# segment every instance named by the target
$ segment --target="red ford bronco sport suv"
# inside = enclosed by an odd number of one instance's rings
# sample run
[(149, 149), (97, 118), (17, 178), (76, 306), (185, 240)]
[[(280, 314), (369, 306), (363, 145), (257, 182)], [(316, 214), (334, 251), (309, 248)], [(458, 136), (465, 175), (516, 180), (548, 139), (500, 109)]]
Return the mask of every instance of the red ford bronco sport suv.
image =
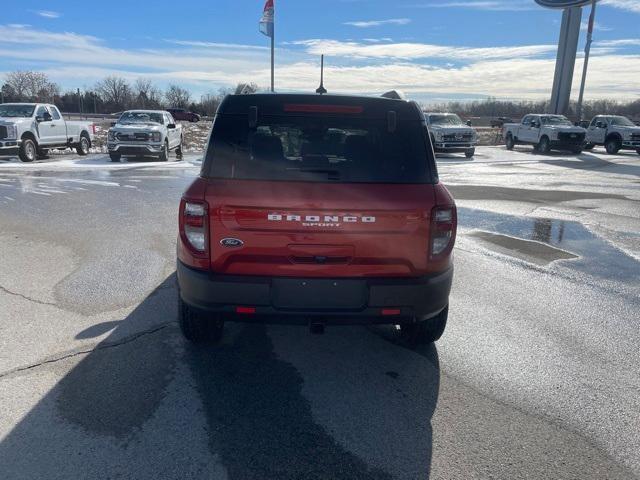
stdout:
[(184, 336), (193, 342), (220, 339), (225, 320), (273, 323), (305, 323), (320, 331), (325, 323), (340, 324), (384, 323), (398, 325), (412, 343), (437, 341), (445, 329), (453, 273), (452, 252), (457, 228), (456, 206), (447, 189), (439, 182), (432, 147), (421, 109), (413, 102), (384, 98), (291, 94), (228, 95), (218, 109), (199, 178), (186, 190), (180, 203), (177, 274), (179, 287), (180, 325)]

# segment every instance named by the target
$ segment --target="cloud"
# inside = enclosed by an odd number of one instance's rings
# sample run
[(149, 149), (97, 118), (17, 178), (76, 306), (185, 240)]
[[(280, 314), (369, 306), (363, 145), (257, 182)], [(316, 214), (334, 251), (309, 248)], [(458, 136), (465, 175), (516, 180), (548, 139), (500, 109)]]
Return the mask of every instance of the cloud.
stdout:
[(594, 43), (595, 45), (603, 47), (619, 47), (636, 46), (640, 46), (640, 38), (634, 38), (632, 39), (624, 39), (606, 40), (602, 40)]
[(380, 20), (362, 21), (356, 21), (344, 22), (344, 25), (355, 26), (353, 27), (364, 28), (376, 27), (384, 25), (405, 25), (411, 22), (411, 20), (407, 18), (395, 18), (393, 19)]
[(438, 3), (427, 3), (407, 5), (416, 8), (447, 8), (468, 9), (494, 11), (527, 11), (539, 8), (532, 0), (481, 0), (459, 1), (446, 1)]
[[(387, 48), (389, 44), (377, 43), (340, 42), (329, 40), (306, 41), (278, 50), (276, 58), (276, 87), (280, 90), (314, 91), (318, 81), (318, 61), (312, 49), (329, 45), (346, 52), (346, 60), (329, 56), (325, 63), (325, 84), (331, 93), (352, 93), (377, 94), (396, 87), (419, 99), (428, 96), (442, 98), (481, 98), (488, 95), (500, 98), (541, 99), (549, 97), (555, 64), (555, 46), (544, 45), (483, 48), (470, 48), (420, 44), (390, 44), (395, 49), (405, 48), (407, 58), (400, 58), (386, 50), (365, 51), (367, 56), (355, 62), (352, 55), (364, 47)], [(107, 75), (118, 75), (132, 81), (139, 77), (150, 78), (162, 87), (175, 81), (198, 95), (240, 82), (253, 81), (263, 86), (269, 85), (269, 55), (262, 47), (186, 40), (172, 40), (157, 43), (156, 49), (112, 49), (102, 39), (70, 32), (59, 33), (0, 24), (0, 63), (5, 71), (13, 64), (44, 71), (65, 88), (89, 87)], [(640, 39), (619, 39), (594, 43), (587, 85), (587, 98), (633, 98), (638, 95), (637, 80), (640, 76), (640, 53), (623, 55), (617, 52), (639, 44)], [(598, 56), (598, 49), (606, 49), (607, 56)], [(581, 58), (576, 65), (576, 72), (581, 71)], [(428, 63), (431, 56), (438, 65)], [(314, 42), (330, 42), (324, 46)]]
[(61, 17), (61, 13), (53, 11), (43, 10), (33, 12), (40, 16), (46, 18), (55, 19)]
[(184, 40), (168, 39), (164, 39), (164, 42), (176, 45), (183, 46), (202, 48), (232, 48), (246, 50), (270, 50), (270, 47), (249, 45), (237, 44), (222, 43), (214, 42), (209, 42), (193, 40)]
[[(593, 27), (594, 31), (610, 31), (613, 29), (612, 28), (605, 26), (602, 25), (597, 22), (594, 21), (594, 25)], [(580, 28), (583, 32), (588, 30), (588, 21), (582, 21), (581, 24)]]
[(640, 0), (602, 0), (601, 4), (624, 10), (631, 11), (631, 12), (640, 13)]
[(391, 58), (409, 60), (432, 58), (463, 60), (467, 61), (506, 58), (516, 58), (538, 56), (556, 51), (557, 45), (538, 45), (478, 48), (466, 47), (458, 47), (417, 43), (388, 43), (376, 44), (352, 42), (346, 42), (324, 39), (310, 39), (294, 42), (295, 44), (305, 46), (308, 54), (315, 55), (324, 54), (330, 56), (387, 59)]

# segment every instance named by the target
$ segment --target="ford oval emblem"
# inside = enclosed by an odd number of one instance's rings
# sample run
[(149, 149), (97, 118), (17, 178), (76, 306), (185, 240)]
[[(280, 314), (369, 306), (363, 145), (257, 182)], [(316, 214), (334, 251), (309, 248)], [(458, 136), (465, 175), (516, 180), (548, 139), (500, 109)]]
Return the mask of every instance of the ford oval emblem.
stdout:
[(242, 240), (235, 238), (225, 238), (221, 240), (220, 239), (220, 244), (225, 247), (233, 248), (236, 247), (241, 247), (245, 244)]

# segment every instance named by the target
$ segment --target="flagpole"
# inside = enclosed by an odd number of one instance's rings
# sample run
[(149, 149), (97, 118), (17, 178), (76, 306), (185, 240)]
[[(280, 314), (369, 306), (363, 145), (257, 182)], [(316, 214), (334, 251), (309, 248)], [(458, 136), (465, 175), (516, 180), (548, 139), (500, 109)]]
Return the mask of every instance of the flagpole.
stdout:
[(275, 65), (274, 60), (274, 46), (275, 42), (274, 38), (276, 35), (276, 25), (275, 18), (274, 18), (272, 35), (271, 36), (271, 91), (273, 92), (275, 91), (274, 86), (274, 69)]
[(275, 26), (275, 7), (274, 10), (274, 14), (272, 30), (271, 41), (271, 92), (274, 92), (274, 48)]

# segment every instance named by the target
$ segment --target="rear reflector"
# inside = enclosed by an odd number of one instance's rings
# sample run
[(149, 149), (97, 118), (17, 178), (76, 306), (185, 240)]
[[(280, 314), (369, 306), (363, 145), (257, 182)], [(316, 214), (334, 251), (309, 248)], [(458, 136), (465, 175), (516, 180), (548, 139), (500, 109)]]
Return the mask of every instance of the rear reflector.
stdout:
[(400, 309), (382, 309), (381, 314), (384, 316), (394, 316), (402, 314)]
[(256, 308), (254, 307), (236, 307), (236, 313), (239, 314), (255, 314), (256, 312)]
[(363, 112), (363, 106), (337, 105), (306, 104), (305, 104), (284, 104), (284, 112), (296, 112), (319, 113), (328, 113), (351, 114), (358, 114)]

